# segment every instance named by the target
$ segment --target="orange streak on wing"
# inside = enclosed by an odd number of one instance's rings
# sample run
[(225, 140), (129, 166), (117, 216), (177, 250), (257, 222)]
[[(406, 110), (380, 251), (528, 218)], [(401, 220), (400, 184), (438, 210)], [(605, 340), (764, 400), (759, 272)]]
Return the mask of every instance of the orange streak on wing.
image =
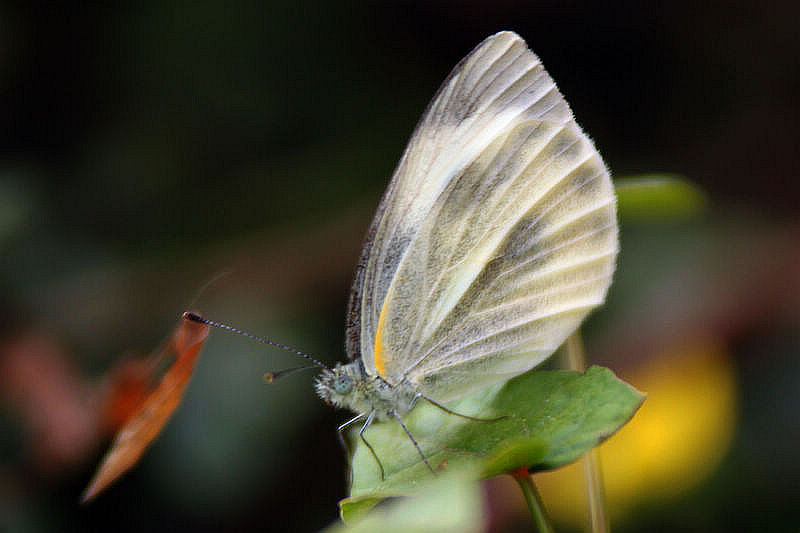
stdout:
[(81, 499), (84, 504), (92, 499), (136, 463), (145, 450), (160, 432), (173, 412), (179, 404), (192, 373), (196, 359), (209, 333), (210, 326), (187, 320), (183, 320), (174, 333), (166, 349), (175, 355), (176, 360), (167, 371), (155, 389), (144, 401), (136, 412), (117, 434), (109, 451), (106, 455)]
[(384, 357), (385, 353), (385, 349), (382, 338), (382, 335), (385, 317), (386, 306), (384, 305), (380, 315), (376, 334), (375, 338), (374, 353), (375, 366), (380, 376), (386, 378), (385, 369), (386, 361)]

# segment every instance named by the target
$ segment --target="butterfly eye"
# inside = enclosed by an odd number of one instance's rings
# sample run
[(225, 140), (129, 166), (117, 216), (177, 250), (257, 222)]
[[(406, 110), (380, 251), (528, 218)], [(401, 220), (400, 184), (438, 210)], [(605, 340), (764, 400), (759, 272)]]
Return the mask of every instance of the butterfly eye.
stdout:
[(349, 393), (352, 389), (353, 384), (352, 379), (348, 376), (339, 376), (334, 380), (333, 385), (334, 390), (339, 394), (345, 394)]

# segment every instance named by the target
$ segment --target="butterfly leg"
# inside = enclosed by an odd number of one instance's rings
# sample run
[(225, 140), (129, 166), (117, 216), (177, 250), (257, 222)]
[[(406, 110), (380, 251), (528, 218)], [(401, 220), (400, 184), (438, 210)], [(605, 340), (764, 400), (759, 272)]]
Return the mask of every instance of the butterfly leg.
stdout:
[(449, 414), (457, 416), (466, 419), (474, 421), (485, 422), (492, 422), (502, 420), (509, 417), (505, 416), (506, 415), (494, 418), (482, 418), (474, 417), (467, 415), (459, 413), (448, 408), (434, 400), (428, 397), (421, 394), (418, 394), (414, 399), (412, 405), (416, 403), (417, 399), (421, 397), (436, 407)]
[(360, 437), (362, 441), (367, 447), (370, 451), (378, 465), (380, 469), (381, 475), (381, 481), (385, 481), (385, 472), (382, 464), (376, 453), (370, 443), (365, 438), (364, 434), (367, 429), (373, 421), (376, 413), (375, 411), (371, 411), (367, 418), (365, 422), (359, 432)]
[(337, 435), (340, 445), (344, 452), (348, 467), (347, 472), (347, 480), (348, 486), (352, 486), (352, 461), (349, 448), (344, 437), (344, 431), (346, 428), (364, 418), (367, 414), (361, 413), (340, 425), (337, 429)]
[(432, 473), (436, 476), (436, 473), (429, 463), (426, 457), (419, 446), (417, 442), (412, 435), (400, 416), (396, 412), (392, 411), (391, 413), (398, 422), (407, 435), (411, 441), (425, 464)]
[(345, 453), (348, 463), (350, 462), (350, 451), (348, 446), (344, 437), (344, 431), (346, 428), (364, 418), (366, 415), (365, 413), (361, 413), (340, 425), (337, 429), (337, 435), (341, 446)]

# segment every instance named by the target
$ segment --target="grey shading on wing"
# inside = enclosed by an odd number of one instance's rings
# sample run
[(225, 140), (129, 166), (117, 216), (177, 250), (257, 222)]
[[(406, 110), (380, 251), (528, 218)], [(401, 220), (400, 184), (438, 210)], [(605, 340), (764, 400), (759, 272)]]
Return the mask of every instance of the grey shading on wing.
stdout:
[[(504, 31), (485, 40), (453, 70), (417, 126), (373, 221), (352, 294), (348, 350), (352, 358), (358, 349), (369, 374), (379, 373), (391, 384), (407, 379), (435, 399), (446, 400), (527, 371), (552, 353), (593, 307), (603, 302), (614, 268), (618, 242), (614, 195), (609, 175), (597, 151), (575, 122), (567, 104), (537, 58), (516, 34)], [(375, 342), (380, 326), (380, 348), (376, 365)]]

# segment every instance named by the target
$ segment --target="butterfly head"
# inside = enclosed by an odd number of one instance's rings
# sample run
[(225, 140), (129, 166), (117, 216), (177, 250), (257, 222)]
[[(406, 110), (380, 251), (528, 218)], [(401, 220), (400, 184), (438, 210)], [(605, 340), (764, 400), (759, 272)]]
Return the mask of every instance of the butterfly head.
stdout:
[(320, 397), (329, 404), (338, 407), (351, 407), (355, 393), (358, 388), (358, 384), (363, 382), (363, 372), (357, 364), (351, 363), (344, 365), (340, 364), (329, 370), (324, 370), (317, 379), (315, 386), (317, 392)]

